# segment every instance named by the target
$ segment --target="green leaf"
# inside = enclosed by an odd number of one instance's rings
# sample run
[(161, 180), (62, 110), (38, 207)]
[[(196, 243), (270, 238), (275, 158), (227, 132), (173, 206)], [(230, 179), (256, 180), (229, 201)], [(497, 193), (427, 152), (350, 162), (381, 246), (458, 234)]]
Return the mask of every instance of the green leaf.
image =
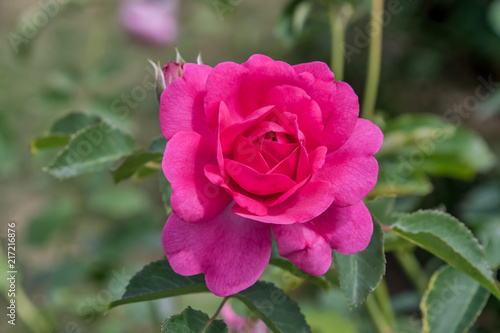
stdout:
[(165, 321), (162, 326), (162, 332), (165, 333), (224, 333), (228, 331), (226, 324), (220, 320), (215, 320), (211, 322), (207, 314), (197, 310), (187, 307), (181, 314), (173, 316)]
[(103, 122), (98, 124), (81, 130), (74, 135), (67, 146), (62, 150), (58, 154), (52, 162), (45, 170), (57, 178), (67, 178), (90, 172), (100, 171), (105, 169), (122, 157), (131, 154), (135, 147), (135, 141), (128, 135), (115, 128), (110, 127)]
[(166, 213), (167, 213), (168, 216), (172, 211), (170, 202), (170, 198), (172, 193), (172, 189), (170, 184), (166, 178), (163, 172), (159, 172), (159, 178), (160, 190)]
[(500, 0), (493, 0), (495, 1), (491, 2), (490, 6), (488, 9), (488, 22), (495, 33), (499, 36), (500, 36)]
[(383, 196), (375, 198), (374, 200), (372, 200), (365, 203), (370, 212), (373, 218), (375, 218), (379, 223), (387, 225), (394, 209), (395, 201), (395, 196)]
[(161, 153), (162, 155), (164, 154), (167, 142), (167, 140), (162, 136), (161, 136), (152, 141), (148, 148), (148, 151), (152, 153)]
[(286, 259), (282, 258), (271, 258), (269, 264), (280, 268), (289, 272), (297, 277), (301, 278), (309, 282), (316, 284), (322, 288), (327, 292), (330, 290), (330, 282), (323, 276), (316, 276), (306, 273), (296, 266), (290, 261)]
[(484, 287), (500, 299), (500, 291), (496, 282), (493, 277), (493, 273), (488, 263), (484, 252), (478, 242), (470, 231), (466, 226), (450, 215), (439, 211), (419, 211), (412, 214), (400, 214), (397, 222), (392, 225), (392, 230), (398, 234), (440, 258), (452, 266), (462, 271), (476, 280)]
[(480, 224), (477, 234), (479, 240), (483, 246), (488, 261), (493, 268), (496, 269), (500, 267), (500, 218), (489, 220)]
[[(110, 309), (119, 305), (132, 303), (201, 292), (208, 292), (203, 275), (201, 274), (187, 277), (176, 274), (166, 260), (160, 260), (147, 265), (130, 280), (121, 299), (111, 302)], [(300, 333), (311, 332), (297, 304), (290, 299), (282, 290), (276, 287), (271, 283), (258, 281), (251, 287), (232, 296), (242, 302), (274, 332), (279, 333), (295, 332)]]
[(38, 150), (42, 149), (62, 147), (68, 143), (70, 139), (70, 135), (50, 135), (52, 136), (48, 136), (40, 137), (32, 141), (30, 145), (31, 151), (32, 153), (36, 153)]
[(380, 171), (377, 183), (369, 195), (370, 197), (394, 195), (400, 196), (407, 195), (412, 195), (423, 196), (432, 192), (433, 187), (428, 177), (419, 170), (407, 169), (406, 164), (386, 163), (380, 160)]
[[(381, 224), (386, 225), (390, 225), (395, 222), (393, 215), (394, 208), (395, 204), (395, 196), (382, 196), (374, 199), (374, 200), (366, 202), (366, 205), (374, 219)], [(410, 248), (416, 247), (415, 245), (395, 234), (390, 232), (384, 231), (384, 251), (389, 252), (397, 249)]]
[(383, 233), (378, 222), (374, 221), (374, 228), (372, 237), (369, 246), (363, 251), (349, 255), (344, 255), (334, 251), (334, 257), (339, 276), (340, 286), (350, 306), (356, 306), (363, 302), (373, 290), (377, 287), (385, 272), (385, 259), (383, 246), (384, 240)]
[(72, 112), (62, 117), (53, 124), (50, 130), (50, 134), (63, 134), (70, 135), (75, 133), (87, 127), (96, 125), (101, 122), (101, 118), (95, 115), (90, 114), (81, 112)]
[(118, 167), (111, 171), (112, 176), (115, 183), (118, 183), (133, 176), (140, 168), (144, 166), (150, 162), (157, 163), (161, 163), (163, 155), (164, 154), (145, 152), (139, 152), (125, 157), (123, 161)]
[(131, 278), (121, 299), (112, 302), (109, 306), (110, 309), (119, 305), (152, 300), (200, 292), (208, 292), (203, 275), (185, 276), (179, 275), (174, 272), (167, 260), (159, 260), (148, 265)]
[(300, 311), (298, 305), (293, 301), (280, 289), (270, 282), (257, 281), (253, 286), (234, 295), (233, 297), (241, 301), (259, 318), (265, 323), (272, 332), (279, 333), (287, 333), (291, 332), (298, 333), (304, 333), (311, 332), (309, 325), (306, 323), (304, 315)]
[(458, 333), (467, 332), (480, 314), (486, 303), (489, 297), (489, 293), (475, 280), (462, 272), (450, 266), (446, 266), (435, 273), (431, 279), (427, 290), (423, 298), (420, 306), (423, 314), (423, 333)]

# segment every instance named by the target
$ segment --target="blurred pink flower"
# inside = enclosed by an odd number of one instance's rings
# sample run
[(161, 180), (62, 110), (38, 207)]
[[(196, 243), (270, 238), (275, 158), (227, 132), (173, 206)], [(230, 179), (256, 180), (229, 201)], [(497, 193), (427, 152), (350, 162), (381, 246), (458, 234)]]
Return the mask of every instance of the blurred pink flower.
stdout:
[(125, 0), (122, 5), (120, 12), (120, 19), (122, 27), (127, 33), (136, 38), (147, 43), (158, 45), (167, 45), (175, 42), (178, 34), (177, 12), (178, 6), (178, 0)]
[(221, 311), (221, 316), (224, 321), (227, 325), (228, 329), (230, 333), (238, 333), (242, 332), (257, 333), (267, 333), (267, 327), (264, 322), (260, 320), (253, 322), (248, 318), (243, 317), (238, 315), (233, 309), (229, 303), (225, 303)]

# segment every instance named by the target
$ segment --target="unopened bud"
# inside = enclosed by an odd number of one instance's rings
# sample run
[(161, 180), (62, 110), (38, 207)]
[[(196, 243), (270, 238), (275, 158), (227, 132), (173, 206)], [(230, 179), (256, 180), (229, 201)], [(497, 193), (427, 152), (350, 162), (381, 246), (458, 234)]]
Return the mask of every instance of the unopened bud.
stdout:
[(160, 64), (156, 64), (152, 61), (148, 59), (148, 60), (153, 67), (155, 72), (155, 90), (157, 97), (159, 103), (161, 99), (161, 96), (166, 87), (166, 82), (165, 78), (164, 73), (161, 69)]

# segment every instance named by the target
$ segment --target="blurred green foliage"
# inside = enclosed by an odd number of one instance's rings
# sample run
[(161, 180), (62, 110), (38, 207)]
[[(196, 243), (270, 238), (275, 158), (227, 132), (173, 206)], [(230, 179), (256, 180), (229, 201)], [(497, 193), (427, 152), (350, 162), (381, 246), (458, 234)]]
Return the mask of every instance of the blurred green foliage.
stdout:
[[(0, 50), (0, 220), (18, 222), (19, 284), (56, 332), (158, 332), (154, 318), (162, 318), (181, 312), (189, 303), (208, 313), (214, 312), (219, 300), (212, 294), (151, 302), (151, 306), (128, 305), (103, 314), (109, 302), (120, 298), (130, 277), (147, 263), (164, 257), (160, 242), (163, 224), (170, 210), (169, 201), (171, 189), (158, 167), (158, 156), (165, 144), (164, 140), (154, 141), (161, 135), (148, 58), (164, 62), (174, 58), (173, 46), (153, 48), (133, 42), (120, 30), (117, 18), (120, 1), (71, 1), (16, 51), (5, 37)], [(398, 194), (395, 204), (397, 212), (443, 205), (471, 228), (482, 244), (492, 267), (500, 267), (500, 191), (497, 158), (500, 148), (500, 91), (495, 91), (466, 117), (460, 117), (460, 126), (447, 122), (446, 112), (475, 93), (479, 76), (500, 80), (500, 1), (448, 0), (437, 3), (401, 1), (401, 12), (390, 16), (384, 28), (384, 49), (378, 107), (382, 111), (377, 121), (385, 132), (385, 143), (377, 156), (381, 171), (378, 184), (371, 195)], [(317, 60), (328, 62), (330, 55), (330, 35), (324, 1), (243, 1), (236, 6), (216, 8), (217, 0), (182, 1), (179, 20), (181, 32), (177, 45), (186, 59), (193, 61), (200, 50), (206, 64), (213, 65), (224, 60), (245, 61), (252, 53), (262, 53), (293, 63)], [(61, 182), (40, 170), (50, 163), (79, 130), (97, 124), (99, 118), (138, 142), (100, 168), (110, 167), (116, 174), (96, 173)], [(269, 267), (265, 275), (299, 302), (314, 332), (328, 332), (333, 325), (341, 332), (375, 332), (364, 307), (349, 310), (338, 286), (333, 284), (328, 295), (315, 284), (275, 267)], [(420, 332), (419, 296), (392, 256), (388, 256), (387, 277), (399, 328), (406, 332)], [(24, 0), (0, 3), (0, 31), (3, 36), (21, 31), (32, 13), (40, 9), (40, 2)], [(367, 47), (360, 47), (346, 61), (346, 78), (362, 100), (366, 66)], [(368, 21), (369, 1), (349, 1), (354, 12), (347, 28), (346, 43), (353, 45)], [(500, 303), (491, 297), (472, 332), (500, 332)], [(423, 266), (434, 267), (436, 262), (425, 253), (416, 251)], [(401, 240), (386, 237), (386, 251), (401, 244)], [(29, 332), (28, 326), (19, 320), (19, 332)], [(5, 306), (5, 299), (0, 297), (0, 306)]]

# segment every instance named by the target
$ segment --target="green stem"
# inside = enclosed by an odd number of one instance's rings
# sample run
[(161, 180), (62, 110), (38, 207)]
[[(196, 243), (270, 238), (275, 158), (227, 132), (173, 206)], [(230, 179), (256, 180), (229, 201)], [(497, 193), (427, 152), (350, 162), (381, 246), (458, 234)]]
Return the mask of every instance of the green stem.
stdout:
[(216, 311), (213, 316), (212, 316), (207, 324), (203, 330), (202, 333), (205, 333), (206, 331), (210, 326), (213, 321), (217, 318), (225, 303), (229, 300), (230, 296), (224, 298)]
[(331, 46), (331, 67), (337, 81), (343, 81), (344, 71), (344, 61), (345, 39), (345, 23), (343, 18), (341, 14), (341, 9), (337, 4), (332, 2), (329, 6), (329, 18), (332, 41)]
[(388, 323), (394, 331), (397, 328), (395, 316), (390, 300), (390, 297), (385, 279), (382, 279), (378, 287), (374, 290), (374, 295), (379, 304), (382, 311)]
[(405, 250), (398, 250), (393, 252), (397, 260), (407, 275), (416, 287), (420, 294), (424, 294), (427, 288), (428, 281), (428, 277), (422, 268), (420, 264), (415, 256), (413, 250), (412, 252)]
[(374, 113), (379, 83), (382, 47), (383, 23), (383, 18), (384, 0), (372, 0), (371, 21), (370, 44), (368, 64), (368, 72), (362, 109), (361, 116), (367, 119), (372, 119)]
[(374, 295), (369, 295), (365, 302), (366, 308), (369, 314), (379, 333), (391, 333), (394, 332), (386, 320), (383, 314), (373, 296)]

